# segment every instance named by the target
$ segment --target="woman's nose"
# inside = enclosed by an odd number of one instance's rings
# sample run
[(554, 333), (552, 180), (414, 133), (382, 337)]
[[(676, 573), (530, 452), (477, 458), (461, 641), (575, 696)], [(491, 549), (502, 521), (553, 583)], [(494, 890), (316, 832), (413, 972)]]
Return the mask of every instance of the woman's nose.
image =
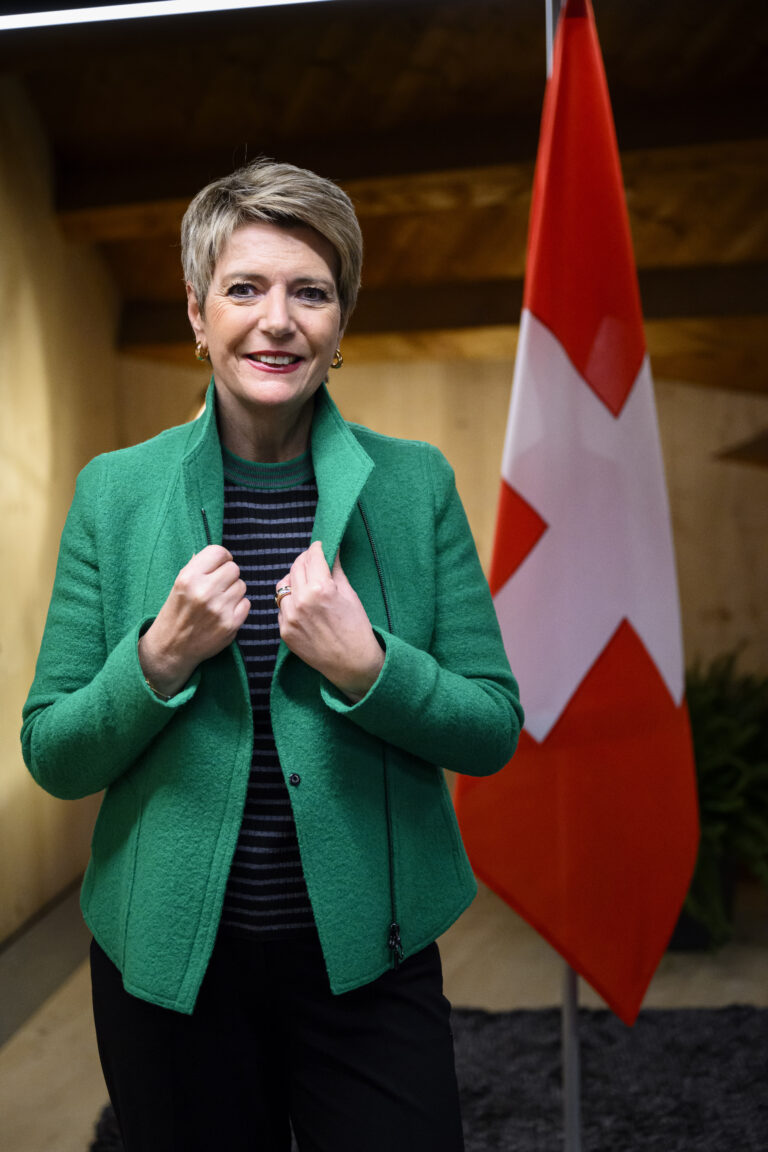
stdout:
[(259, 323), (260, 330), (276, 336), (283, 336), (291, 333), (294, 328), (294, 322), (291, 315), (287, 293), (281, 288), (274, 286), (264, 295)]

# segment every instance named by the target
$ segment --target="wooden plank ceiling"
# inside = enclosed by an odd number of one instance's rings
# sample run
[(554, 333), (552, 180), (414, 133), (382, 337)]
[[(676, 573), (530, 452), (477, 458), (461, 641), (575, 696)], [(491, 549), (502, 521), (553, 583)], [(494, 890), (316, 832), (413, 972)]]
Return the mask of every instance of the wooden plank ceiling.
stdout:
[[(544, 80), (544, 2), (540, 0), (349, 0), (333, 3), (0, 34), (0, 69), (17, 75), (38, 112), (53, 151), (57, 210), (69, 236), (99, 246), (114, 275), (123, 305), (118, 343), (125, 352), (188, 361), (192, 353), (178, 260), (178, 226), (185, 204), (202, 184), (261, 152), (313, 168), (340, 181), (354, 197), (365, 235), (364, 289), (346, 341), (358, 357), (496, 357), (512, 355), (521, 298), (528, 210)], [(594, 0), (622, 156), (650, 348), (656, 376), (768, 394), (768, 139), (765, 80), (768, 13), (763, 0), (737, 0), (707, 5), (690, 0)]]

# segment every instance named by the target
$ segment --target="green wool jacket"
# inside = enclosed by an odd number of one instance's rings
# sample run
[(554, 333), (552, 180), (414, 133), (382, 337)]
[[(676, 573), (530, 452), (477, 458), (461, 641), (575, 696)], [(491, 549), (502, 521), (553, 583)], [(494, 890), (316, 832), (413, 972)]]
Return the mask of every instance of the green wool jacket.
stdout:
[[(355, 705), (281, 643), (271, 688), (271, 713), (284, 778), (301, 777), (289, 787), (305, 876), (332, 989), (337, 994), (371, 981), (395, 962), (388, 930), (397, 921), (405, 956), (423, 948), (447, 928), (473, 898), (475, 884), (459, 835), (442, 768), (479, 775), (498, 771), (513, 755), (523, 717), (486, 584), (449, 466), (435, 447), (381, 436), (344, 421), (323, 386), (317, 395), (310, 445), (319, 494), (313, 537), (322, 541), (329, 565), (337, 553), (385, 648), (385, 663), (372, 689)], [(26, 764), (41, 786), (56, 796), (74, 798), (105, 789), (80, 902), (93, 936), (121, 971), (126, 989), (140, 998), (186, 1013), (191, 1013), (215, 942), (228, 872), (241, 822), (251, 758), (252, 721), (245, 667), (236, 643), (201, 665), (184, 689), (166, 703), (150, 692), (136, 654), (140, 631), (158, 613), (179, 571), (195, 552), (222, 539), (223, 475), (212, 384), (203, 417), (134, 447), (97, 457), (81, 472), (63, 534), (53, 593), (35, 676), (24, 710), (22, 742)]]

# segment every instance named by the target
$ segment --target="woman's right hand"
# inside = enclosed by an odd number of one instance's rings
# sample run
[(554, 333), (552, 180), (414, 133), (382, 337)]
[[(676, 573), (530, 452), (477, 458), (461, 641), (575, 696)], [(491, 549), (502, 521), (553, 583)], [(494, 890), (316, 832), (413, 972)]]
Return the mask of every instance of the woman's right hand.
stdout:
[(145, 678), (162, 695), (173, 696), (181, 689), (202, 661), (219, 653), (233, 640), (249, 613), (250, 603), (246, 596), (246, 586), (230, 553), (220, 545), (209, 545), (195, 555), (179, 572), (169, 595), (152, 624), (140, 638), (138, 649), (140, 662)]

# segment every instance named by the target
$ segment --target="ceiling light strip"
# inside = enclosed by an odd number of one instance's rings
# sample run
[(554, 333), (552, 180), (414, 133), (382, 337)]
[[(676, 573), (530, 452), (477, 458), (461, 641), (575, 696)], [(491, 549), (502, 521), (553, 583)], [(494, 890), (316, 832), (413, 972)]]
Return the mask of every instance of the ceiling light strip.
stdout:
[(324, 0), (154, 0), (154, 2), (119, 4), (48, 11), (33, 13), (23, 13), (0, 16), (0, 31), (14, 29), (47, 27), (56, 25), (180, 15), (241, 9), (324, 2)]

